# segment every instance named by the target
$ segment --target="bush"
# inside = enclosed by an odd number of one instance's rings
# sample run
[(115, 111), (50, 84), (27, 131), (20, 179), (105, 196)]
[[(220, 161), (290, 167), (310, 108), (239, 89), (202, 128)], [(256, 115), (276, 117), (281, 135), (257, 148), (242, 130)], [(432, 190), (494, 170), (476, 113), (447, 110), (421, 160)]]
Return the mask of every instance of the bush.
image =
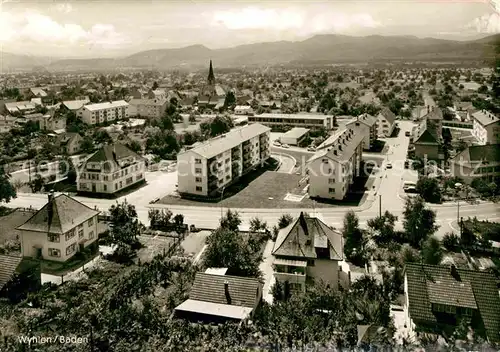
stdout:
[(452, 251), (458, 247), (460, 243), (460, 237), (455, 234), (451, 232), (444, 235), (442, 242), (443, 246), (448, 250)]
[(285, 228), (290, 225), (293, 221), (293, 217), (289, 214), (283, 214), (279, 219), (278, 224), (278, 228), (281, 229)]

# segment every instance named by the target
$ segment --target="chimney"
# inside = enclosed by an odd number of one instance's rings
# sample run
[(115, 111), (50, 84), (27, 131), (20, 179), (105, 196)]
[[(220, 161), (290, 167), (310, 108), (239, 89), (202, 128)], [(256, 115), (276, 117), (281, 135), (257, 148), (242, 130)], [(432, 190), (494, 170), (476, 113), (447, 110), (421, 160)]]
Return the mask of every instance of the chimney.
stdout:
[(334, 150), (334, 155), (338, 155), (337, 150)]
[(450, 267), (450, 272), (451, 276), (457, 280), (457, 281), (461, 281), (461, 279), (456, 266), (453, 264), (451, 264)]
[(53, 220), (54, 210), (54, 205), (53, 207), (54, 199), (54, 195), (53, 191), (50, 191), (48, 195), (47, 213), (48, 217), (47, 216), (48, 225), (49, 229), (51, 225)]
[(306, 236), (309, 236), (308, 230), (307, 223), (305, 219), (304, 213), (302, 211), (299, 216), (299, 222)]
[(229, 291), (229, 283), (226, 279), (226, 281), (224, 281), (224, 287), (225, 295), (227, 303), (227, 304), (231, 305), (231, 299)]

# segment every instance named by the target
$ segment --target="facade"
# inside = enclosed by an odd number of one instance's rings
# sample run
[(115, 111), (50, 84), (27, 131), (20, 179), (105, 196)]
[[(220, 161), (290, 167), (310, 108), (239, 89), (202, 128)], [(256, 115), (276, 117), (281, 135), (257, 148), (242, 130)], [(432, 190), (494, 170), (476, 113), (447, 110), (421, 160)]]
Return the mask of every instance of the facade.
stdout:
[(137, 116), (155, 119), (161, 118), (165, 113), (168, 104), (166, 99), (156, 99), (132, 99), (129, 103), (129, 116)]
[(81, 144), (83, 140), (83, 138), (80, 134), (76, 133), (65, 133), (58, 136), (58, 140), (57, 142), (64, 153), (70, 155), (76, 154), (80, 152), (81, 152)]
[(500, 119), (493, 114), (488, 111), (484, 110), (480, 110), (472, 114), (473, 126), (473, 135), (476, 139), (479, 145), (494, 144), (500, 143)]
[(500, 343), (500, 297), (497, 285), (497, 280), (494, 274), (486, 272), (457, 268), (453, 265), (449, 266), (441, 266), (411, 263), (406, 265), (404, 279), (405, 305), (404, 303), (405, 324), (413, 333), (426, 333), (451, 334), (462, 319), (469, 321), (475, 333), (484, 337), (492, 343)]
[(339, 261), (343, 261), (343, 248), (342, 235), (328, 226), (318, 218), (306, 216), (302, 212), (293, 223), (279, 232), (272, 253), (274, 258), (273, 263), (275, 281), (285, 284), (290, 291), (304, 291), (309, 280), (321, 280), (330, 286), (333, 290), (337, 290), (339, 285)]
[(253, 111), (252, 107), (247, 105), (237, 105), (234, 109), (235, 116), (236, 115), (253, 115), (254, 112)]
[(300, 146), (302, 145), (304, 140), (308, 137), (309, 133), (309, 129), (305, 128), (295, 127), (280, 137), (280, 141), (281, 143), (295, 146)]
[(107, 145), (103, 147), (90, 156), (77, 171), (77, 192), (99, 194), (106, 194), (110, 195), (130, 187), (136, 184), (145, 182), (145, 178), (144, 174), (146, 170), (145, 159), (132, 151), (122, 144), (116, 143), (111, 145)]
[(126, 118), (130, 117), (128, 111), (129, 104), (123, 100), (119, 100), (121, 101), (107, 102), (95, 104), (91, 104), (82, 106), (81, 109), (77, 115), (81, 115), (83, 122), (84, 122), (90, 125), (94, 125), (99, 123), (112, 122)]
[(350, 186), (354, 183), (354, 178), (359, 172), (362, 159), (363, 141), (365, 136), (355, 129), (350, 128), (341, 130), (336, 133), (319, 146), (318, 151), (307, 161), (307, 170), (309, 181), (309, 193), (310, 197), (341, 200), (346, 196)]
[(40, 128), (44, 130), (52, 131), (63, 130), (66, 128), (66, 118), (63, 116), (56, 116), (56, 115), (52, 113), (50, 114), (44, 115), (40, 121)]
[(262, 300), (262, 284), (255, 278), (240, 277), (217, 274), (203, 273), (197, 273), (189, 295), (189, 299), (185, 301), (174, 309), (174, 317), (185, 319), (194, 322), (213, 322), (217, 323), (230, 322), (240, 322), (248, 318), (252, 317)]
[(90, 100), (87, 98), (84, 99), (68, 101), (63, 101), (62, 106), (67, 110), (74, 112), (77, 116), (81, 118), (83, 115), (82, 116), (83, 111), (82, 107), (90, 103)]
[(390, 137), (393, 133), (396, 121), (396, 116), (391, 110), (387, 108), (383, 108), (377, 116), (377, 133), (378, 137), (384, 138)]
[(64, 262), (71, 258), (79, 251), (95, 242), (98, 237), (98, 211), (92, 209), (64, 194), (56, 196), (49, 194), (48, 203), (28, 220), (22, 225), (17, 228), (21, 233), (21, 249), (23, 257), (40, 258), (47, 260)]
[(270, 157), (270, 129), (260, 124), (254, 124), (235, 129), (225, 134), (210, 140), (184, 152), (178, 154), (177, 158), (178, 178), (178, 193), (183, 194), (189, 194), (203, 196), (213, 195), (242, 176), (265, 162)]
[(326, 128), (328, 131), (334, 127), (333, 120), (333, 116), (320, 114), (284, 114), (265, 113), (258, 115), (248, 116), (248, 124), (257, 123), (270, 127), (284, 127), (288, 126), (292, 127), (315, 128)]
[(346, 128), (353, 128), (360, 131), (364, 135), (363, 146), (363, 150), (369, 150), (372, 146), (375, 141), (378, 137), (377, 122), (377, 117), (367, 114), (362, 114), (355, 118), (351, 121), (346, 124)]
[(475, 179), (481, 179), (487, 182), (492, 182), (500, 178), (500, 144), (488, 144), (490, 145), (474, 146), (470, 146), (454, 157), (451, 162), (450, 169), (454, 176), (462, 178), (466, 183), (470, 184)]

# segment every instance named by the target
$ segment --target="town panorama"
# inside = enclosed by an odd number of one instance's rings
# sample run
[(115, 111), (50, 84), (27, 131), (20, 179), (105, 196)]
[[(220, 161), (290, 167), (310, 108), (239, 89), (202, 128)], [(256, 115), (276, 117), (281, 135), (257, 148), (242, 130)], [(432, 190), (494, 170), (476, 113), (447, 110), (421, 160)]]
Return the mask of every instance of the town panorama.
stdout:
[(0, 282), (0, 351), (402, 351), (496, 351), (500, 349), (500, 56), (500, 16), (489, 5), (464, 2), (416, 3), (363, 2), (364, 13), (347, 2), (283, 4), (204, 3), (34, 2), (2, 3), (0, 33)]

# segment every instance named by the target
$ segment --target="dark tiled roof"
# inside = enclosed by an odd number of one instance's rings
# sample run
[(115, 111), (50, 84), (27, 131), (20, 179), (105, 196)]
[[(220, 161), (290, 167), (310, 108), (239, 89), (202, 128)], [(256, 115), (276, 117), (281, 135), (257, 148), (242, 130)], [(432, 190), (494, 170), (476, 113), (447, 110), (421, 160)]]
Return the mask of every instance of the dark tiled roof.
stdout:
[(259, 297), (260, 281), (255, 278), (251, 278), (210, 274), (204, 273), (197, 273), (192, 287), (190, 293), (189, 298), (193, 300), (201, 301), (220, 304), (229, 304), (225, 292), (225, 281), (228, 285), (229, 295), (231, 299), (231, 305), (254, 308), (257, 304)]
[(436, 107), (437, 108), (432, 108), (427, 114), (423, 116), (423, 119), (430, 120), (443, 120), (443, 115), (441, 109)]
[(384, 107), (379, 113), (379, 115), (382, 115), (387, 121), (391, 123), (391, 125), (394, 124), (394, 123), (397, 118), (395, 114), (388, 108)]
[(496, 163), (500, 162), (500, 144), (489, 144), (491, 145), (470, 146), (457, 155), (454, 159), (454, 161), (459, 162), (461, 161), (466, 162), (487, 162)]
[(13, 256), (5, 255), (0, 255), (0, 289), (9, 281), (16, 272), (17, 269), (22, 260), (22, 257)]
[(342, 235), (328, 227), (327, 225), (317, 218), (313, 217), (305, 216), (301, 214), (296, 221), (286, 228), (281, 230), (279, 234), (273, 250), (273, 255), (278, 256), (285, 256), (309, 258), (317, 258), (316, 247), (329, 249), (331, 260), (342, 260), (343, 256), (342, 239)]
[(98, 211), (94, 210), (66, 195), (62, 194), (55, 197), (52, 202), (53, 212), (51, 223), (49, 227), (49, 214), (50, 202), (49, 202), (22, 225), (17, 228), (19, 230), (41, 232), (45, 233), (64, 234), (76, 226), (91, 218), (99, 213)]
[(128, 148), (124, 145), (120, 143), (115, 143), (113, 144), (104, 146), (97, 151), (91, 156), (87, 159), (86, 163), (92, 162), (96, 163), (105, 162), (107, 161), (112, 163), (116, 167), (117, 165), (116, 160), (125, 159), (123, 158), (132, 157), (139, 159), (143, 158)]
[(485, 327), (488, 339), (492, 342), (500, 342), (500, 297), (495, 275), (485, 272), (461, 269), (455, 269), (459, 276), (455, 277), (451, 274), (450, 267), (419, 264), (407, 264), (405, 269), (408, 285), (409, 311), (411, 318), (415, 321), (421, 321), (433, 324), (438, 321), (431, 309), (432, 302), (453, 306), (477, 308)]

